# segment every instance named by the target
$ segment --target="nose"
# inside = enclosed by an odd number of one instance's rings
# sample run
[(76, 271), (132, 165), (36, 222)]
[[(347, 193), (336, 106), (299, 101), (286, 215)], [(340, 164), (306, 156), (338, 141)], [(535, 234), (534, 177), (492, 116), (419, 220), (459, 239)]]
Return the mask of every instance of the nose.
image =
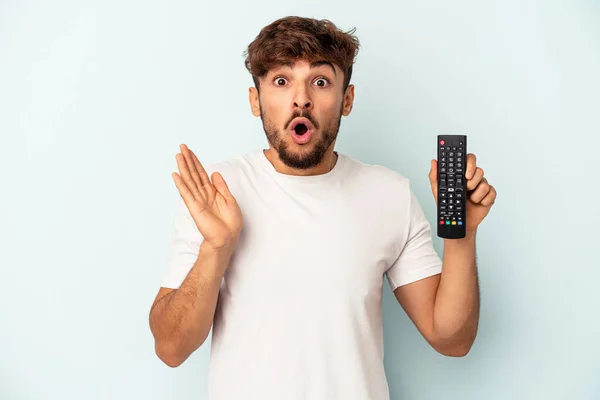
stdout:
[(300, 88), (295, 92), (294, 101), (294, 108), (306, 109), (310, 109), (313, 107), (313, 103), (309, 97), (307, 90), (304, 88)]

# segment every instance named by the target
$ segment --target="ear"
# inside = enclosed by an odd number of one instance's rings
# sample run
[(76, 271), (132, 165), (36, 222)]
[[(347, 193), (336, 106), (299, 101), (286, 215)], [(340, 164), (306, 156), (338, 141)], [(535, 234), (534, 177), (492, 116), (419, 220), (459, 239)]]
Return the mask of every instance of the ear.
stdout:
[(343, 104), (342, 115), (344, 116), (348, 116), (352, 110), (354, 98), (354, 85), (349, 85), (344, 95)]
[(259, 97), (257, 89), (254, 87), (250, 87), (249, 90), (249, 100), (251, 108), (252, 114), (257, 117), (261, 116), (260, 108)]

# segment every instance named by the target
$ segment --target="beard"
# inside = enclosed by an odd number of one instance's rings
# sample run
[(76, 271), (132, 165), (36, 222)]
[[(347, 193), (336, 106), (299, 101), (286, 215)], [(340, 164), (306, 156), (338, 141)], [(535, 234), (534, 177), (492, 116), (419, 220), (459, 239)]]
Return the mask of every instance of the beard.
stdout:
[[(307, 169), (315, 167), (321, 163), (328, 149), (336, 139), (340, 127), (343, 108), (343, 103), (338, 117), (328, 120), (321, 130), (319, 125), (308, 111), (304, 112), (296, 110), (280, 131), (263, 110), (259, 103), (261, 114), (261, 119), (268, 142), (273, 149), (277, 151), (279, 158), (283, 164), (291, 168), (298, 169)], [(319, 134), (312, 136), (310, 144), (303, 145), (303, 147), (311, 146), (310, 150), (297, 152), (291, 149), (285, 138), (288, 134), (288, 128), (292, 120), (299, 117), (305, 117), (313, 124), (313, 130), (319, 130)]]

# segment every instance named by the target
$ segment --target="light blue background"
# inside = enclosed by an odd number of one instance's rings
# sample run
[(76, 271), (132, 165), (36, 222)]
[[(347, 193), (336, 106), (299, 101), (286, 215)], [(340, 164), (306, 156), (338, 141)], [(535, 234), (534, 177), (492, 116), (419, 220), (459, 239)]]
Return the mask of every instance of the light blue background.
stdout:
[[(279, 1), (247, 2), (149, 1), (5, 1), (0, 2), (0, 244), (0, 399), (203, 399), (207, 385), (208, 346), (202, 347), (180, 368), (170, 369), (155, 357), (147, 314), (164, 272), (177, 192), (169, 174), (176, 171), (175, 157), (179, 143), (187, 143), (206, 164), (267, 146), (260, 120), (250, 114), (246, 91), (252, 82), (243, 65), (242, 52), (264, 25), (290, 14), (330, 19), (345, 30), (356, 27), (362, 46), (355, 68), (356, 101), (352, 115), (343, 120), (337, 149), (363, 161), (388, 166), (410, 178), (430, 222), (436, 216), (427, 176), (437, 134), (456, 133), (469, 135), (469, 151), (475, 153), (489, 180), (498, 190), (498, 201), (477, 235), (482, 298), (480, 333), (472, 350), (465, 358), (447, 358), (436, 353), (423, 340), (385, 285), (385, 359), (393, 399), (418, 400), (443, 399), (600, 399), (600, 335), (598, 174), (594, 172), (600, 162), (600, 4), (592, 1), (418, 1), (302, 1), (292, 5)], [(436, 248), (442, 253), (442, 242), (436, 237)]]

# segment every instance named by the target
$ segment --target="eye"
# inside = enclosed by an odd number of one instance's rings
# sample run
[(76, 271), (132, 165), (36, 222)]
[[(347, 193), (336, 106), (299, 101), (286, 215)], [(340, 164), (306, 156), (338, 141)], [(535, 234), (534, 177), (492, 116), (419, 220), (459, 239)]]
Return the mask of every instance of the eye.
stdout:
[(323, 77), (319, 78), (315, 81), (315, 83), (316, 85), (320, 87), (327, 87), (330, 83), (328, 79)]
[(276, 77), (274, 80), (275, 85), (278, 86), (283, 86), (288, 81), (285, 78), (281, 77)]

